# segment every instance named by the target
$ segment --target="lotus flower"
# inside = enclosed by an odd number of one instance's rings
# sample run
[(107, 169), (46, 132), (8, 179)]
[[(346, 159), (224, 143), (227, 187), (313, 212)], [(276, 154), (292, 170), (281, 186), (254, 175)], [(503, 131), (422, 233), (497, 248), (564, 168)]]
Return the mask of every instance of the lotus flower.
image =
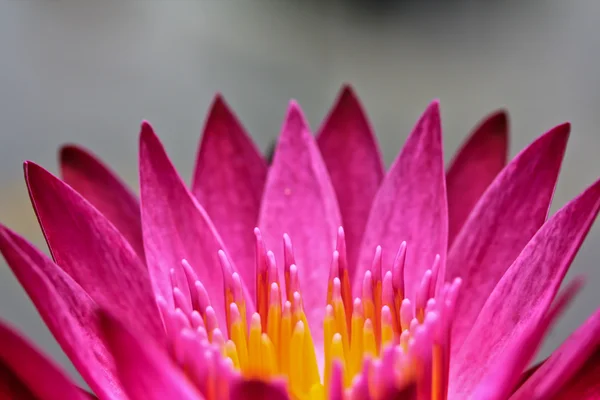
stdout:
[[(314, 139), (296, 102), (290, 103), (271, 166), (267, 164), (221, 97), (216, 97), (205, 126), (190, 190), (181, 180), (149, 123), (142, 123), (140, 138), (140, 202), (98, 159), (79, 147), (65, 146), (60, 153), (62, 180), (32, 162), (25, 162), (25, 178), (33, 206), (51, 252), (52, 260), (8, 228), (0, 227), (0, 250), (56, 339), (94, 393), (101, 399), (420, 399), (596, 399), (600, 394), (600, 311), (596, 313), (544, 362), (526, 370), (545, 334), (580, 287), (580, 279), (558, 291), (569, 266), (600, 209), (600, 180), (547, 219), (570, 128), (569, 124), (559, 125), (540, 137), (507, 164), (508, 119), (502, 111), (490, 116), (474, 131), (445, 173), (439, 107), (434, 101), (421, 116), (396, 160), (386, 174), (370, 125), (354, 92), (346, 86)], [(11, 328), (1, 325), (0, 340), (0, 398), (35, 399), (83, 399), (91, 396), (74, 385), (57, 367)]]

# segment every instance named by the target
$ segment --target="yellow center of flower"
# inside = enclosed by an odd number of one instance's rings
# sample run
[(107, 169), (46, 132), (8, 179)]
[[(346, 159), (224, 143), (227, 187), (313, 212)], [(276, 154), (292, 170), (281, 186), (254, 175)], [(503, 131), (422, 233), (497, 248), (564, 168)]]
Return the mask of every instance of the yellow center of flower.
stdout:
[[(222, 331), (205, 289), (185, 260), (182, 264), (186, 275), (191, 296), (191, 306), (172, 279), (175, 310), (167, 308), (165, 300), (159, 302), (167, 331), (173, 338), (173, 356), (208, 400), (218, 400), (227, 392), (225, 377), (230, 373), (239, 374), (241, 378), (266, 381), (280, 381), (293, 399), (327, 399), (333, 393), (378, 399), (394, 390), (409, 388), (417, 391), (418, 398), (441, 400), (446, 398), (448, 373), (450, 324), (460, 280), (437, 287), (439, 259), (425, 273), (413, 301), (404, 297), (403, 274), (406, 244), (402, 244), (392, 268), (382, 275), (381, 247), (377, 247), (371, 268), (365, 272), (359, 296), (353, 299), (346, 262), (344, 235), (340, 227), (337, 247), (333, 254), (327, 290), (327, 300), (322, 326), (310, 326), (306, 316), (290, 239), (284, 234), (285, 269), (284, 276), (285, 294), (279, 281), (273, 252), (265, 252), (260, 232), (255, 230), (257, 247), (256, 310), (247, 323), (245, 302), (240, 276), (234, 272), (224, 252), (219, 253), (225, 283), (226, 335)], [(312, 329), (323, 329), (323, 348), (315, 348)], [(199, 361), (188, 354), (193, 349), (203, 352)], [(217, 362), (213, 353), (218, 354), (221, 362)]]

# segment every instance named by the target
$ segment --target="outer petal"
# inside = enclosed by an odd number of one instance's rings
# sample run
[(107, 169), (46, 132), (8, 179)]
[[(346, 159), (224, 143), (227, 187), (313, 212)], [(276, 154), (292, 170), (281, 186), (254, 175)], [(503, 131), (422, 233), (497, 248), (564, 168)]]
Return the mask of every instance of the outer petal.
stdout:
[(163, 400), (167, 399), (188, 400), (200, 400), (204, 398), (190, 384), (182, 372), (172, 362), (167, 355), (154, 345), (152, 341), (131, 332), (120, 323), (105, 314), (102, 314), (101, 321), (111, 351), (115, 358), (115, 362), (119, 378), (130, 400)]
[(524, 335), (540, 322), (550, 305), (570, 264), (593, 222), (600, 208), (600, 180), (560, 210), (537, 232), (502, 278), (488, 299), (464, 344), (456, 356), (451, 361), (450, 394), (461, 398), (469, 394), (482, 377), (495, 366), (501, 354), (522, 339)]
[(570, 129), (569, 124), (563, 124), (551, 130), (534, 142), (517, 156), (501, 173), (484, 194), (472, 212), (450, 250), (447, 262), (447, 276), (451, 279), (460, 276), (464, 281), (457, 303), (456, 317), (453, 323), (452, 342), (454, 349), (459, 349), (474, 323), (488, 297), (505, 272), (544, 222), (548, 213)]
[(508, 155), (508, 140), (509, 134), (508, 117), (505, 111), (499, 111), (490, 115), (480, 123), (460, 149), (451, 163), (446, 175), (446, 179), (448, 202), (448, 215), (449, 223), (448, 244), (450, 248), (454, 240), (465, 222), (471, 211), (487, 188), (506, 164)]
[(104, 346), (102, 334), (98, 331), (95, 316), (96, 304), (72, 278), (44, 255), (15, 233), (0, 225), (0, 250), (19, 281), (29, 295), (44, 321), (60, 345), (84, 379), (102, 399), (119, 400), (124, 396), (115, 379), (111, 355)]
[(108, 220), (89, 203), (70, 187), (36, 164), (27, 161), (24, 168), (31, 200), (53, 257), (57, 264), (67, 272), (100, 306), (110, 310), (159, 340), (164, 334), (146, 268), (129, 244)]
[(511, 398), (515, 400), (540, 399), (553, 398), (570, 379), (579, 372), (588, 359), (593, 358), (593, 353), (600, 348), (600, 308), (593, 315), (564, 342), (533, 374), (519, 389)]
[(0, 399), (13, 400), (11, 399), (26, 400), (37, 400), (36, 396), (31, 391), (13, 372), (4, 365), (0, 364)]
[(145, 259), (143, 248), (139, 203), (136, 197), (124, 183), (96, 157), (86, 150), (78, 146), (71, 145), (61, 148), (60, 157), (61, 174), (64, 181), (84, 197), (114, 225), (130, 244), (141, 260)]
[[(218, 257), (218, 251), (226, 248), (207, 214), (185, 186), (168, 157), (162, 145), (149, 124), (143, 122), (140, 137), (140, 172), (142, 221), (145, 249), (148, 267), (156, 293), (162, 295), (172, 306), (173, 300), (169, 273), (170, 269), (175, 269), (178, 276), (180, 288), (186, 288), (185, 277), (180, 267), (182, 259), (188, 260), (197, 273), (200, 280), (206, 288), (219, 320), (219, 326), (226, 327), (223, 277)], [(246, 291), (248, 312), (253, 311), (253, 302)]]
[(317, 135), (317, 142), (337, 196), (344, 229), (347, 246), (348, 267), (351, 279), (353, 277), (361, 242), (373, 200), (384, 176), (384, 168), (379, 148), (375, 137), (362, 106), (353, 90), (350, 86), (344, 86), (336, 102)]
[(230, 110), (219, 94), (214, 101), (205, 126), (197, 158), (192, 187), (192, 192), (207, 212), (221, 236), (240, 272), (242, 278), (246, 283), (250, 293), (254, 298), (254, 263), (255, 257), (253, 229), (257, 226), (259, 209), (267, 172), (267, 164), (238, 120)]
[(570, 284), (566, 291), (559, 294), (555, 303), (537, 325), (531, 325), (525, 329), (520, 340), (511, 342), (496, 361), (496, 366), (482, 380), (478, 385), (472, 398), (483, 400), (505, 400), (513, 393), (519, 381), (522, 377), (522, 373), (531, 361), (549, 330), (582, 287), (582, 280), (576, 280)]
[(581, 400), (597, 400), (600, 396), (600, 350), (598, 350), (588, 360), (583, 367), (577, 374), (553, 399), (558, 400), (570, 400), (574, 399)]
[(354, 283), (354, 292), (358, 292), (365, 269), (370, 265), (376, 246), (381, 245), (383, 249), (383, 259), (385, 268), (390, 269), (399, 246), (405, 240), (408, 244), (405, 274), (406, 295), (413, 299), (424, 272), (431, 267), (437, 254), (441, 256), (439, 284), (443, 283), (447, 245), (447, 208), (440, 118), (439, 104), (436, 100), (427, 109), (416, 125), (400, 154), (390, 169), (375, 198), (365, 231)]
[[(0, 322), (0, 363), (12, 371), (25, 386), (40, 400), (80, 400), (85, 398), (81, 392), (55, 364), (43, 355), (26, 340), (2, 322)], [(4, 378), (0, 374), (0, 379)]]
[[(329, 267), (334, 249), (337, 229), (342, 223), (334, 191), (322, 159), (298, 105), (292, 101), (289, 108), (268, 177), (259, 223), (266, 246), (274, 251), (278, 260), (283, 260), (282, 235), (287, 232), (293, 241), (296, 261), (298, 265), (301, 286), (303, 290), (303, 302), (316, 347), (321, 345), (323, 339), (322, 325), (326, 300)], [(283, 277), (283, 262), (279, 262), (280, 277)]]

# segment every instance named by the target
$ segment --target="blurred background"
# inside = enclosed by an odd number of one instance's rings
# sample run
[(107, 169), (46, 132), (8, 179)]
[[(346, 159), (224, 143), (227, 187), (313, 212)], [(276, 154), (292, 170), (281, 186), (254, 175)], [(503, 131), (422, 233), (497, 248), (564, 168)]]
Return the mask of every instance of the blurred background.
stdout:
[[(221, 91), (264, 151), (277, 136), (289, 98), (298, 99), (314, 129), (319, 125), (343, 82), (352, 83), (364, 102), (389, 166), (422, 111), (433, 97), (441, 100), (447, 161), (478, 120), (492, 110), (506, 106), (512, 119), (511, 156), (554, 125), (569, 119), (574, 126), (554, 201), (553, 212), (600, 176), (600, 111), (600, 37), (597, 32), (598, 0), (562, 1), (422, 0), (418, 1), (198, 0), (0, 0), (0, 220), (45, 249), (22, 179), (22, 161), (30, 158), (56, 173), (56, 151), (63, 142), (76, 142), (92, 149), (133, 186), (137, 186), (137, 137), (140, 120), (151, 120), (185, 179), (189, 181), (202, 123), (214, 92)], [(567, 278), (584, 273), (589, 278), (585, 289), (547, 340), (540, 357), (544, 357), (600, 305), (600, 224), (594, 225)], [(13, 323), (68, 369), (73, 376), (77, 376), (2, 259), (0, 266), (0, 317)]]

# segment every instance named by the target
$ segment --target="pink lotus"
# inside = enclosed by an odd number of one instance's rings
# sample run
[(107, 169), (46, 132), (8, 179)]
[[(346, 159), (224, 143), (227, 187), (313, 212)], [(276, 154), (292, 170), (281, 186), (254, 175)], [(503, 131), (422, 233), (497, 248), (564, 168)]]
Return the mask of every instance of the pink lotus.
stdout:
[[(345, 88), (314, 140), (298, 106), (291, 102), (271, 167), (267, 164), (220, 96), (215, 99), (202, 137), (191, 190), (183, 183), (149, 124), (143, 122), (140, 137), (141, 203), (105, 166), (84, 150), (70, 145), (61, 150), (62, 181), (31, 161), (24, 166), (29, 193), (54, 261), (7, 228), (0, 226), (0, 250), (61, 346), (95, 394), (102, 399), (415, 399), (600, 399), (600, 311), (596, 313), (542, 364), (525, 372), (546, 331), (580, 287), (577, 280), (557, 297), (560, 283), (600, 208), (600, 180), (547, 220), (548, 211), (569, 134), (570, 124), (558, 125), (535, 141), (507, 165), (508, 120), (502, 111), (491, 116), (476, 129), (445, 173), (438, 102), (433, 102), (423, 114), (391, 168), (385, 174), (376, 141), (359, 102), (350, 88)], [(89, 399), (50, 361), (4, 324), (0, 330), (0, 399)]]

